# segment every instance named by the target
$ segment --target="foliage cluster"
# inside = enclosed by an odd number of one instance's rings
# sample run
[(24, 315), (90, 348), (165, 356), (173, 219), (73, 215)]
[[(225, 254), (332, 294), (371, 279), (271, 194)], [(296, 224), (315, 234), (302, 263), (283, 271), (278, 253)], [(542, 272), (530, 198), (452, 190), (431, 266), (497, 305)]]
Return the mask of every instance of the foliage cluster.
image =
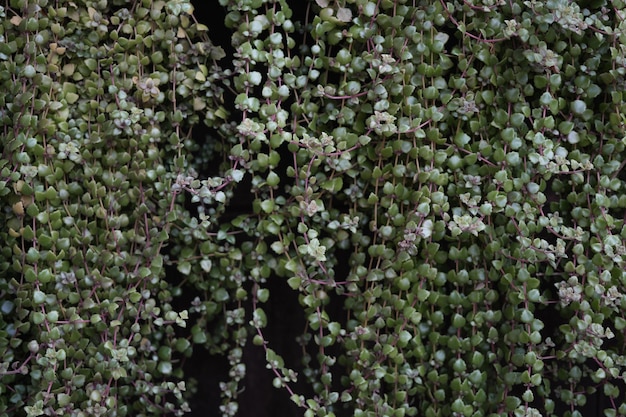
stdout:
[[(626, 314), (625, 146), (626, 2), (601, 0), (579, 4), (568, 1), (427, 0), (310, 0), (301, 16), (287, 0), (219, 0), (234, 53), (230, 60), (207, 37), (207, 28), (195, 21), (191, 4), (183, 0), (121, 2), (61, 2), (10, 0), (1, 10), (0, 73), (3, 129), (0, 192), (3, 197), (0, 318), (0, 413), (28, 415), (152, 415), (185, 412), (184, 379), (176, 360), (190, 354), (195, 344), (228, 358), (231, 378), (222, 383), (222, 416), (236, 416), (244, 375), (243, 348), (250, 342), (263, 348), (277, 389), (286, 389), (307, 416), (579, 416), (589, 396), (599, 391), (607, 400), (604, 416), (626, 416), (624, 397)], [(299, 342), (305, 371), (298, 375), (282, 358), (265, 335), (268, 303), (282, 303), (268, 289), (271, 280), (284, 280), (297, 296), (307, 322)], [(251, 212), (228, 218), (237, 184), (250, 187)], [(191, 131), (200, 121), (213, 130), (209, 143), (192, 140)], [(171, 302), (179, 294), (193, 295), (187, 310), (175, 311)], [(314, 393), (310, 398), (293, 390), (295, 379), (305, 379)], [(184, 279), (164, 281), (167, 265)], [(220, 165), (216, 177), (204, 176), (210, 165)], [(233, 96), (233, 107), (224, 108), (224, 93)], [(337, 315), (332, 303), (341, 303), (344, 314)]]
[(0, 415), (127, 416), (182, 415), (188, 408), (183, 396), (186, 386), (176, 357), (191, 353), (191, 341), (177, 334), (177, 328), (186, 326), (189, 311), (174, 311), (171, 302), (176, 290), (164, 280), (166, 264), (164, 248), (176, 240), (169, 236), (184, 206), (176, 197), (192, 186), (186, 173), (192, 126), (200, 121), (199, 111), (211, 107), (219, 117), (221, 91), (215, 79), (228, 76), (213, 64), (224, 53), (209, 42), (206, 27), (194, 21), (191, 3), (180, 1), (84, 1), (10, 0), (0, 6), (0, 107), (1, 130), (0, 193), (4, 205), (0, 214), (2, 250), (0, 264)]

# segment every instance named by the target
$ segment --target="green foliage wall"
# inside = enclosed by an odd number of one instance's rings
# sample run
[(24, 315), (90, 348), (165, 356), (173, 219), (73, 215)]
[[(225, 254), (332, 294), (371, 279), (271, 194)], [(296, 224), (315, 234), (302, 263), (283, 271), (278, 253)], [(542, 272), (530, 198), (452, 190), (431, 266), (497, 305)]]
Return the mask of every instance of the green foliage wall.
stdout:
[(199, 122), (202, 109), (219, 109), (216, 103), (221, 93), (214, 81), (224, 75), (212, 61), (222, 53), (206, 37), (207, 28), (195, 22), (189, 2), (74, 2), (5, 1), (0, 8), (0, 97), (2, 154), (0, 180), (2, 230), (0, 352), (0, 415), (37, 415), (90, 416), (182, 414), (188, 408), (182, 396), (186, 386), (175, 357), (189, 352), (191, 344), (185, 337), (176, 337), (176, 328), (187, 326), (188, 311), (175, 311), (170, 304), (175, 289), (164, 281), (165, 247), (176, 240), (168, 237), (183, 207), (177, 196), (190, 186), (186, 155), (191, 152), (191, 127)]
[[(227, 358), (231, 371), (222, 385), (222, 416), (235, 416), (246, 368), (243, 352), (247, 343), (263, 348), (276, 390), (287, 390), (306, 416), (580, 416), (590, 394), (606, 397), (605, 416), (623, 416), (626, 316), (624, 153), (625, 2), (518, 1), (316, 0), (296, 4), (281, 0), (220, 0), (233, 56), (210, 43), (208, 28), (195, 20), (192, 5), (184, 0), (129, 2), (58, 2), (14, 0), (3, 3), (0, 50), (2, 145), (0, 193), (3, 197), (0, 326), (0, 411), (6, 415), (153, 415), (186, 412), (185, 379), (178, 361), (200, 347)], [(298, 375), (276, 351), (266, 333), (268, 303), (281, 303), (270, 290), (272, 279), (288, 283), (307, 320), (297, 344), (302, 350), (302, 371)], [(229, 215), (244, 188), (253, 198), (249, 213)], [(191, 134), (201, 122), (212, 132), (206, 142)], [(314, 396), (295, 391), (295, 380), (306, 381)], [(180, 294), (191, 303), (178, 311), (171, 305)], [(331, 303), (343, 305), (340, 316)]]

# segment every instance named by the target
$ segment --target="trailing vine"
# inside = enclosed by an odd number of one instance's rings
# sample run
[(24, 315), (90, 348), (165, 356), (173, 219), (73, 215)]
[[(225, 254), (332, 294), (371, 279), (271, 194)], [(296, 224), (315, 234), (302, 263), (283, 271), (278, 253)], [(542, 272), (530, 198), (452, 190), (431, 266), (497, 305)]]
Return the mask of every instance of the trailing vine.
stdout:
[[(222, 416), (236, 416), (247, 377), (246, 352), (262, 350), (275, 389), (286, 391), (305, 416), (581, 416), (590, 394), (605, 397), (605, 416), (626, 416), (623, 394), (625, 357), (624, 196), (624, 2), (617, 0), (579, 4), (563, 0), (529, 1), (309, 0), (219, 0), (232, 53), (213, 44), (189, 1), (9, 1), (0, 8), (0, 111), (3, 153), (0, 159), (0, 194), (3, 198), (0, 269), (0, 415), (182, 415), (189, 411), (188, 400), (203, 388), (184, 376), (182, 363), (201, 348), (228, 361), (229, 373), (220, 384)], [(267, 310), (286, 301), (276, 297), (274, 282), (288, 286), (306, 321), (292, 348), (302, 351), (301, 364), (289, 364), (270, 335)]]

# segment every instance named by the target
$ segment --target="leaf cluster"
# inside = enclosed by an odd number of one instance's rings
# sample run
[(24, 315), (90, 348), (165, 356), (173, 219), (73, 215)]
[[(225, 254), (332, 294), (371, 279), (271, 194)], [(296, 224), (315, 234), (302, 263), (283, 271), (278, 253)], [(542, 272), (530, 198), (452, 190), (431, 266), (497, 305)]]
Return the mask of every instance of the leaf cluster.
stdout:
[(226, 76), (215, 61), (224, 53), (207, 39), (207, 28), (195, 21), (190, 2), (140, 1), (123, 4), (105, 2), (57, 2), (16, 0), (0, 4), (0, 106), (2, 154), (0, 158), (1, 231), (0, 282), (0, 416), (104, 416), (181, 415), (188, 411), (180, 359), (191, 354), (191, 341), (178, 330), (187, 326), (188, 310), (176, 310), (171, 302), (178, 290), (164, 279), (169, 259), (166, 247), (178, 238), (170, 236), (178, 218), (185, 212), (183, 193), (188, 184), (191, 128), (202, 120), (209, 125), (221, 117), (221, 89), (214, 80)]
[[(307, 1), (305, 13), (296, 14), (287, 1), (222, 1), (232, 35), (236, 125), (224, 139), (224, 151), (251, 180), (252, 210), (220, 229), (238, 233), (243, 255), (216, 275), (244, 277), (224, 282), (236, 304), (231, 337), (237, 350), (250, 339), (264, 349), (276, 386), (285, 388), (307, 415), (406, 416), (580, 415), (588, 396), (597, 391), (611, 399), (606, 415), (621, 415), (624, 371), (623, 196), (624, 69), (621, 64), (622, 3), (576, 5), (569, 2), (411, 1)], [(285, 280), (298, 297), (307, 322), (300, 339), (305, 377), (315, 393), (313, 399), (292, 390), (295, 373), (276, 352), (263, 330), (268, 325), (262, 304), (283, 302), (270, 294), (268, 280)], [(225, 415), (234, 415), (238, 384), (224, 385)], [(253, 302), (248, 314), (240, 312), (245, 300)], [(339, 315), (330, 300), (344, 305)]]

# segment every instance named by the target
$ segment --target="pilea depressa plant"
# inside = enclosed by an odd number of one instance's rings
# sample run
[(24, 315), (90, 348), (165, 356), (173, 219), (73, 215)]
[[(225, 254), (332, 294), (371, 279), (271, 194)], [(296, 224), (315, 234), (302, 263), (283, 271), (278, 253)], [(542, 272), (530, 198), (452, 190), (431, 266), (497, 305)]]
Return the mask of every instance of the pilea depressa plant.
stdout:
[[(220, 402), (213, 414), (236, 417), (246, 392), (265, 388), (250, 384), (248, 356), (261, 351), (274, 390), (287, 393), (300, 415), (372, 417), (584, 416), (591, 398), (599, 404), (596, 415), (625, 416), (626, 241), (625, 144), (626, 4), (621, 0), (578, 2), (563, 0), (218, 0), (211, 5), (225, 19), (213, 28), (201, 22), (189, 0), (88, 1), (6, 0), (0, 9), (1, 140), (0, 191), (3, 200), (0, 269), (0, 415), (123, 416), (184, 415), (206, 388), (183, 373), (194, 352), (205, 352), (229, 365), (219, 384)], [(300, 333), (282, 344), (272, 337), (270, 312), (287, 301), (276, 294), (296, 300)]]

